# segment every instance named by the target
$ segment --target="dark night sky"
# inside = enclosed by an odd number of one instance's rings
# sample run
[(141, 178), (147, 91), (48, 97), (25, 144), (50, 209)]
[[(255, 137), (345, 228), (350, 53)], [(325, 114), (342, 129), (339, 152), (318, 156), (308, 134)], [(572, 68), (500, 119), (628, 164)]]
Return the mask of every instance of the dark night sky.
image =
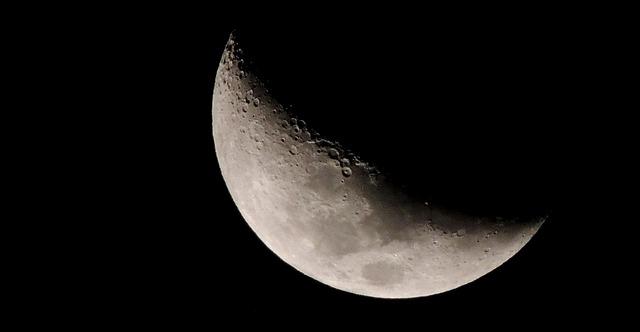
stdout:
[[(281, 8), (263, 0), (263, 8), (246, 1), (168, 2), (114, 2), (23, 4), (24, 8), (4, 7), (3, 61), (5, 130), (3, 214), (3, 316), (17, 322), (16, 326), (42, 325), (115, 330), (227, 331), (296, 329), (367, 330), (371, 327), (396, 331), (502, 330), (619, 331), (637, 327), (637, 137), (637, 10), (625, 8), (606, 9), (602, 3), (558, 4), (476, 4), (446, 3), (452, 8), (392, 3), (287, 4)], [(531, 241), (511, 259), (478, 280), (448, 292), (424, 298), (388, 300), (365, 297), (333, 289), (298, 272), (269, 251), (241, 217), (226, 188), (217, 163), (212, 134), (212, 94), (216, 69), (229, 34), (235, 29), (252, 36), (256, 57), (280, 101), (297, 104), (315, 128), (385, 168), (410, 190), (438, 193), (441, 205), (477, 212), (527, 213), (543, 210), (552, 214)]]

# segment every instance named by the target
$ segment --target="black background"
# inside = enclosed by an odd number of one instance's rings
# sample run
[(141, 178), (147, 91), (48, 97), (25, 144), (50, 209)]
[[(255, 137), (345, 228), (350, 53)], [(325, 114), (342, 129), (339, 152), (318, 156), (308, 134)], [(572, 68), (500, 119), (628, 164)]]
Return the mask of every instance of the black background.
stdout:
[[(108, 152), (91, 160), (106, 170), (87, 176), (87, 186), (105, 188), (99, 196), (87, 194), (77, 206), (90, 225), (84, 224), (86, 247), (98, 245), (100, 251), (80, 254), (89, 267), (72, 280), (85, 288), (80, 302), (102, 302), (108, 317), (127, 317), (146, 322), (214, 327), (223, 322), (242, 324), (262, 316), (281, 323), (304, 317), (307, 325), (347, 317), (359, 324), (407, 323), (423, 329), (435, 324), (447, 326), (524, 327), (532, 325), (549, 326), (559, 319), (568, 324), (604, 315), (604, 306), (620, 303), (610, 298), (618, 277), (612, 277), (614, 260), (597, 247), (602, 232), (593, 229), (600, 220), (591, 207), (601, 204), (597, 173), (602, 160), (595, 152), (601, 143), (594, 138), (592, 110), (605, 98), (593, 88), (600, 69), (590, 65), (597, 57), (592, 49), (599, 30), (563, 20), (526, 20), (519, 14), (500, 21), (479, 15), (437, 17), (440, 15), (396, 17), (346, 14), (307, 21), (305, 15), (284, 16), (295, 20), (266, 16), (258, 20), (218, 9), (197, 13), (142, 11), (125, 18), (127, 26), (108, 44), (99, 44), (89, 50), (102, 58), (86, 65), (89, 75), (105, 81), (85, 89), (101, 122), (113, 124), (99, 147), (87, 142), (84, 150)], [(262, 68), (275, 82), (274, 92), (287, 102), (304, 105), (305, 113), (327, 133), (346, 140), (369, 157), (384, 156), (377, 161), (419, 187), (427, 182), (444, 194), (441, 202), (475, 210), (486, 206), (511, 212), (549, 210), (552, 216), (517, 255), (492, 272), (463, 287), (425, 298), (390, 300), (363, 297), (334, 289), (299, 273), (270, 252), (245, 223), (231, 199), (218, 168), (211, 131), (211, 101), (215, 72), (225, 44), (233, 29), (257, 36), (256, 47), (270, 65)], [(107, 20), (104, 31), (86, 36), (88, 40), (105, 38), (120, 23)], [(83, 130), (99, 129), (86, 121)], [(462, 195), (477, 187), (490, 189)]]

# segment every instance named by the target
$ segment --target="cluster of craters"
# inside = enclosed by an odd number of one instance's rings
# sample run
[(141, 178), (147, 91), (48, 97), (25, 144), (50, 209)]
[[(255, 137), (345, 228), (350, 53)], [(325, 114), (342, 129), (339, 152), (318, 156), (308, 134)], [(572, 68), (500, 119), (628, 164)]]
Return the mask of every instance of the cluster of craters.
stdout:
[[(218, 74), (219, 78), (216, 82), (216, 91), (220, 96), (229, 95), (235, 95), (236, 99), (228, 101), (237, 114), (231, 116), (250, 121), (260, 121), (264, 127), (266, 123), (272, 123), (273, 117), (280, 124), (280, 128), (264, 128), (264, 134), (280, 136), (279, 141), (285, 145), (291, 156), (295, 156), (301, 153), (301, 144), (309, 144), (314, 145), (317, 154), (324, 155), (334, 163), (342, 177), (347, 178), (353, 175), (355, 167), (362, 169), (370, 178), (373, 183), (380, 172), (373, 166), (360, 160), (357, 156), (334, 141), (321, 136), (318, 132), (310, 128), (305, 120), (295, 117), (292, 107), (284, 107), (273, 100), (262, 100), (261, 98), (270, 99), (270, 92), (264, 87), (264, 83), (252, 75), (250, 68), (253, 64), (247, 63), (243, 57), (243, 50), (232, 37), (228, 43), (222, 57)], [(239, 125), (241, 134), (251, 135), (250, 125)], [(259, 151), (265, 142), (259, 139), (259, 135), (253, 135)]]

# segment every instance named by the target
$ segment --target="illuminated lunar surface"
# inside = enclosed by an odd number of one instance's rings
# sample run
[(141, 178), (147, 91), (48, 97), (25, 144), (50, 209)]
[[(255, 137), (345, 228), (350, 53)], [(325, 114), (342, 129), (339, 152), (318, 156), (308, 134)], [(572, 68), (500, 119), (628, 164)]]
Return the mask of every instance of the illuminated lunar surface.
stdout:
[(223, 54), (216, 76), (213, 101), (213, 131), (216, 153), (223, 177), (233, 199), (246, 222), (270, 250), (297, 270), (314, 279), (341, 290), (368, 296), (386, 298), (404, 298), (426, 296), (447, 291), (468, 283), (495, 269), (519, 251), (533, 236), (544, 221), (545, 216), (510, 219), (471, 215), (437, 206), (409, 196), (395, 186), (375, 166), (358, 157), (356, 152), (346, 151), (341, 144), (314, 131), (313, 124), (297, 117), (294, 110), (286, 109), (273, 98), (264, 82), (246, 67), (241, 40), (231, 36)]

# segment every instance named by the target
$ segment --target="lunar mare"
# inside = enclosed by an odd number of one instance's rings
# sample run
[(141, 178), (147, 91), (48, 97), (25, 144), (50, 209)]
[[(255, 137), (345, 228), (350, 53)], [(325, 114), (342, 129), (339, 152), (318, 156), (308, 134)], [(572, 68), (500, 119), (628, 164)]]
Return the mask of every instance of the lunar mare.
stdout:
[(332, 287), (361, 295), (386, 298), (405, 298), (426, 296), (447, 291), (473, 281), (504, 263), (527, 243), (544, 221), (544, 216), (510, 219), (474, 216), (437, 206), (409, 196), (388, 181), (385, 174), (336, 142), (314, 131), (313, 124), (296, 117), (295, 110), (286, 108), (274, 99), (265, 83), (251, 71), (243, 52), (242, 41), (232, 35), (222, 56), (215, 80), (213, 103), (213, 133), (216, 152), (222, 174), (232, 197), (245, 220), (265, 245), (283, 260), (304, 274)]

